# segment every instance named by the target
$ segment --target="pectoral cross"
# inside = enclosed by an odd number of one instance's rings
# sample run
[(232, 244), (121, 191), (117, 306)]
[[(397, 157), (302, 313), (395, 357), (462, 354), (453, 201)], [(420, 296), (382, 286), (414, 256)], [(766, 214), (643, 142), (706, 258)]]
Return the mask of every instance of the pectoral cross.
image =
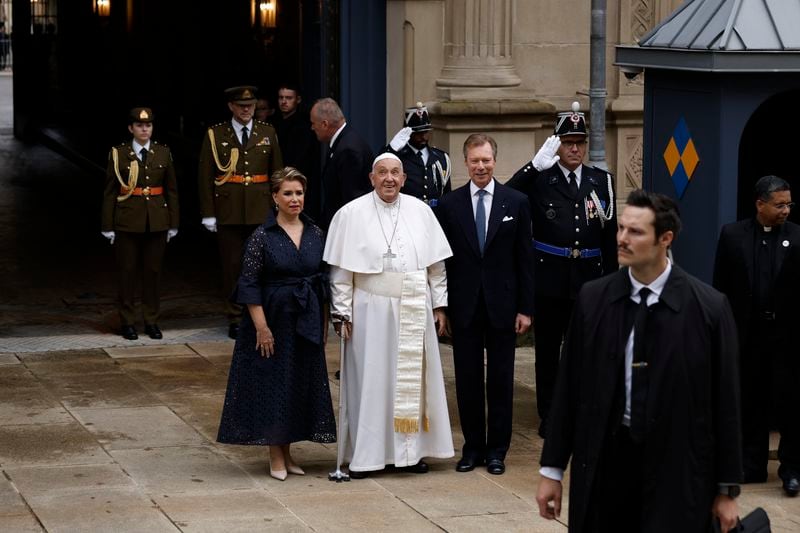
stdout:
[(391, 269), (392, 265), (392, 259), (398, 256), (392, 252), (391, 247), (387, 247), (387, 252), (383, 254), (383, 259), (384, 271)]

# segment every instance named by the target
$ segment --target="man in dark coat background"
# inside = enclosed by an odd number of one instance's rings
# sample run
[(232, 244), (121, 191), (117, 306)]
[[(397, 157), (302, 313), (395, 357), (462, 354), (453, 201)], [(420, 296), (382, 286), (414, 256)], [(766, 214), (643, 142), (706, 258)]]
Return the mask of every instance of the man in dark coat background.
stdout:
[(713, 515), (719, 518), (724, 533), (736, 525), (738, 485), (742, 475), (739, 405), (738, 350), (734, 320), (725, 296), (672, 264), (666, 254), (681, 226), (676, 203), (665, 196), (639, 190), (632, 192), (619, 219), (617, 239), (619, 263), (628, 268), (585, 284), (579, 295), (565, 344), (551, 412), (550, 424), (541, 457), (541, 478), (536, 499), (542, 516), (553, 520), (561, 510), (561, 475), (571, 459), (569, 511), (570, 532), (706, 533)]
[[(777, 176), (765, 176), (758, 180), (755, 187), (756, 214), (753, 218), (725, 225), (722, 229), (718, 245), (714, 273), (714, 286), (729, 297), (737, 325), (741, 350), (741, 375), (744, 478), (746, 483), (766, 481), (769, 447), (770, 413), (775, 412), (781, 436), (779, 448), (780, 474), (784, 491), (791, 496), (796, 496), (800, 490), (800, 411), (796, 397), (797, 385), (800, 379), (797, 351), (793, 344), (792, 328), (799, 324), (797, 307), (800, 300), (800, 226), (786, 220), (793, 205), (789, 183)], [(772, 405), (773, 391), (777, 392), (777, 405)]]
[[(529, 204), (523, 195), (499, 183), (493, 176), (497, 147), (493, 138), (482, 134), (472, 134), (464, 142), (464, 154), (470, 182), (443, 197), (436, 212), (454, 255), (446, 261), (448, 292), (448, 319), (451, 325), (459, 417), (465, 440), (462, 457), (455, 470), (466, 473), (485, 462), (489, 473), (499, 475), (505, 472), (504, 460), (511, 441), (516, 334), (525, 332), (530, 327), (533, 302), (533, 284)], [(484, 348), (486, 352), (486, 380), (484, 384)]]
[(373, 157), (372, 151), (367, 143), (355, 129), (347, 123), (339, 106), (332, 98), (322, 98), (315, 103), (310, 112), (311, 126), (318, 139), (327, 149), (321, 180), (322, 194), (319, 226), (326, 231), (333, 216), (343, 205), (373, 189), (369, 179)]
[(568, 326), (576, 296), (583, 283), (617, 270), (615, 201), (611, 174), (601, 169), (584, 165), (587, 133), (585, 118), (576, 101), (572, 111), (559, 113), (553, 136), (548, 138), (532, 160), (512, 177), (505, 185), (527, 194), (530, 203), (534, 244), (536, 288), (534, 312), (536, 399), (540, 421), (539, 435), (545, 437), (549, 410), (557, 373), (562, 341)]
[(309, 113), (304, 109), (301, 90), (299, 85), (290, 81), (285, 81), (278, 85), (278, 111), (270, 120), (276, 131), (281, 150), (284, 165), (296, 168), (306, 177), (307, 182), (303, 212), (316, 221), (320, 218), (320, 145), (310, 127)]

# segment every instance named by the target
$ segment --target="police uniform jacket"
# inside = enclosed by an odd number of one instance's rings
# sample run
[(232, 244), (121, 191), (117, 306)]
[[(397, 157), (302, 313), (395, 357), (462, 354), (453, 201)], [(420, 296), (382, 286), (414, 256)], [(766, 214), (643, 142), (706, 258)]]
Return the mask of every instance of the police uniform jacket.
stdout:
[[(529, 162), (505, 184), (528, 195), (531, 210), (533, 240), (552, 246), (569, 249), (570, 254), (575, 250), (600, 249), (601, 256), (586, 258), (558, 256), (535, 249), (536, 294), (550, 297), (575, 299), (582, 283), (618, 270), (616, 247), (616, 207), (613, 200), (612, 177), (606, 171), (583, 165), (581, 173), (581, 182), (577, 197), (572, 197), (567, 180), (558, 165), (539, 172)], [(602, 209), (609, 213), (609, 205), (614, 210), (612, 218), (602, 223), (598, 210)], [(594, 191), (602, 206), (595, 206), (592, 197)]]
[(437, 204), (441, 196), (451, 191), (451, 184), (449, 176), (449, 157), (444, 151), (434, 147), (428, 146), (428, 158), (427, 163), (423, 165), (422, 158), (407, 144), (396, 152), (388, 145), (381, 151), (393, 153), (399, 157), (403, 165), (407, 178), (403, 188), (404, 193), (418, 198), (429, 204), (435, 199)]
[[(151, 141), (145, 169), (140, 167), (136, 187), (143, 189), (147, 187), (163, 187), (163, 195), (131, 195), (122, 201), (117, 201), (117, 197), (123, 194), (122, 187), (114, 168), (113, 151), (109, 153), (106, 182), (103, 199), (101, 231), (121, 231), (137, 233), (165, 231), (171, 228), (177, 229), (179, 222), (179, 207), (176, 177), (171, 152), (167, 146)], [(127, 183), (131, 165), (135, 160), (140, 166), (140, 162), (132, 147), (131, 141), (116, 146), (119, 176)]]
[(283, 168), (282, 158), (275, 131), (269, 124), (254, 119), (246, 148), (241, 146), (241, 142), (229, 121), (209, 128), (202, 144), (198, 169), (198, 189), (201, 217), (216, 217), (218, 225), (259, 225), (263, 223), (272, 204), (272, 200), (269, 182), (235, 183), (231, 181), (218, 186), (214, 183), (223, 173), (218, 167), (212, 150), (211, 137), (208, 132), (213, 132), (214, 142), (219, 161), (222, 166), (228, 165), (231, 157), (231, 151), (234, 147), (240, 151), (234, 175), (244, 178), (263, 175), (270, 177), (277, 171)]

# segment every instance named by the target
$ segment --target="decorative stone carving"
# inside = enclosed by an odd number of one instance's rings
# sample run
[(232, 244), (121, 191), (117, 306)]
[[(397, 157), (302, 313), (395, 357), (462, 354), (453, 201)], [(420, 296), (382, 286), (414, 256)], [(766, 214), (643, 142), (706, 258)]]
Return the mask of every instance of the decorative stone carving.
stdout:
[(631, 37), (635, 43), (648, 32), (654, 26), (654, 4), (653, 0), (631, 0)]
[(624, 181), (622, 185), (624, 190), (624, 197), (626, 197), (631, 190), (642, 187), (643, 149), (643, 137), (640, 135), (627, 135), (625, 145), (628, 156), (624, 166)]

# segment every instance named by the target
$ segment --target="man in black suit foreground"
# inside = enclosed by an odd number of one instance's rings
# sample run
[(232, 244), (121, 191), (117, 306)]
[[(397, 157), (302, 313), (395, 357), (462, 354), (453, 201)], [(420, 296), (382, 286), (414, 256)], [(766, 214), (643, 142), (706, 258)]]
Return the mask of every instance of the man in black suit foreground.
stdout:
[(702, 533), (709, 531), (712, 515), (719, 518), (723, 533), (735, 527), (738, 511), (736, 502), (742, 470), (740, 434), (738, 356), (735, 323), (726, 297), (669, 262), (667, 252), (681, 226), (676, 203), (665, 196), (639, 190), (632, 192), (618, 222), (617, 242), (619, 263), (627, 268), (584, 284), (578, 296), (565, 343), (550, 416), (550, 425), (543, 448), (537, 501), (541, 516), (552, 519), (560, 514), (562, 494), (561, 476), (571, 458), (569, 522), (571, 532)]
[[(493, 176), (497, 148), (496, 141), (487, 135), (473, 133), (465, 141), (463, 150), (470, 182), (441, 198), (437, 213), (454, 255), (446, 261), (449, 300), (448, 315), (452, 333), (458, 407), (464, 439), (463, 455), (456, 468), (460, 472), (467, 472), (486, 461), (488, 473), (503, 474), (505, 470), (504, 458), (511, 442), (514, 362), (516, 334), (523, 333), (530, 327), (533, 304), (532, 250), (528, 201), (524, 195), (497, 182)], [(486, 383), (484, 387), (484, 347), (486, 351)], [(488, 407), (488, 421), (485, 415), (484, 388)]]
[(321, 213), (318, 223), (326, 231), (333, 216), (340, 207), (352, 200), (373, 190), (369, 179), (373, 157), (372, 151), (366, 142), (347, 122), (338, 104), (332, 98), (322, 98), (313, 105), (310, 115), (311, 127), (318, 139), (326, 148), (326, 156), (322, 172), (321, 185), (322, 190)]
[[(781, 433), (779, 452), (780, 467), (779, 472), (785, 493), (795, 497), (800, 491), (800, 411), (796, 397), (800, 375), (796, 348), (793, 344), (792, 328), (798, 324), (798, 303), (800, 299), (800, 226), (786, 220), (793, 204), (789, 184), (777, 176), (765, 176), (757, 181), (755, 188), (757, 214), (753, 218), (725, 225), (722, 229), (718, 245), (714, 273), (714, 286), (729, 297), (737, 325), (741, 350), (741, 375), (744, 482), (764, 482), (767, 478), (770, 413), (776, 408), (778, 429)], [(773, 390), (778, 392), (778, 406), (772, 406)]]

